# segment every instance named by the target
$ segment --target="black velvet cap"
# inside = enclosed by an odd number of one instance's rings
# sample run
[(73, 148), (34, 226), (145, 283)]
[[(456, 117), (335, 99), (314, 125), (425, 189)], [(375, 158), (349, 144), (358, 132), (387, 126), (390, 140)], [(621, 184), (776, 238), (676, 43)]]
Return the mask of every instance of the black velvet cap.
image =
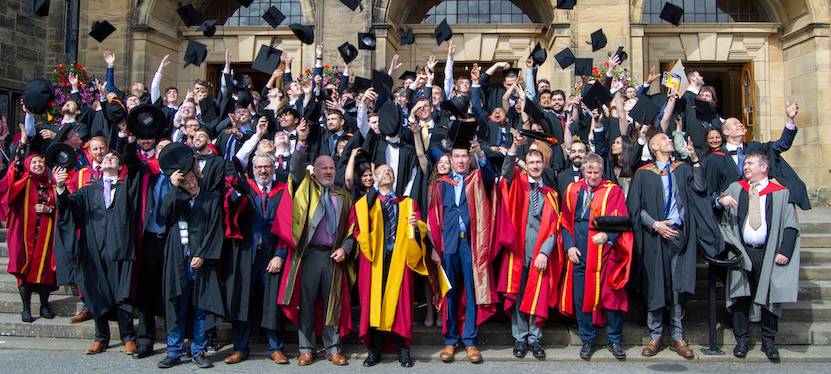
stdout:
[(373, 84), (371, 80), (363, 77), (356, 76), (354, 81), (352, 85), (352, 90), (357, 93), (365, 90), (371, 88)]
[(194, 170), (196, 163), (196, 157), (194, 151), (184, 143), (174, 142), (164, 147), (158, 156), (158, 161), (160, 169), (168, 176), (179, 170), (184, 174)]
[(54, 89), (52, 83), (48, 80), (44, 78), (36, 78), (27, 83), (23, 90), (23, 103), (30, 112), (34, 114), (42, 114), (46, 113), (47, 107), (55, 98)]
[(468, 111), (469, 101), (467, 96), (459, 95), (447, 100), (441, 101), (441, 109), (448, 111), (451, 114), (458, 119), (468, 118), (469, 116)]
[(353, 11), (355, 11), (360, 5), (361, 7), (361, 0), (340, 0), (341, 2)]
[(576, 0), (557, 0), (557, 3), (556, 8), (569, 10), (573, 9), (576, 4)]
[(536, 66), (542, 65), (546, 60), (547, 58), (547, 51), (543, 48), (539, 42), (538, 41), (534, 49), (531, 53), (530, 57), (532, 57)]
[(91, 30), (88, 35), (100, 43), (104, 41), (107, 37), (113, 33), (117, 29), (111, 24), (106, 20), (101, 22), (97, 21), (93, 22), (91, 26)]
[(247, 8), (248, 7), (253, 3), (253, 0), (235, 0), (238, 2), (243, 5), (243, 6)]
[(619, 62), (621, 63), (623, 62), (628, 58), (628, 54), (624, 51), (624, 47), (622, 46), (621, 46), (616, 50), (615, 55), (619, 56)]
[(524, 112), (532, 119), (534, 123), (540, 124), (540, 123), (544, 116), (542, 109), (535, 101), (531, 100), (526, 100), (525, 105)]
[(565, 48), (554, 56), (560, 67), (564, 69), (570, 66), (575, 63), (576, 57), (570, 49), (571, 48)]
[(131, 134), (135, 135), (139, 139), (158, 139), (162, 137), (166, 128), (170, 124), (161, 108), (151, 104), (142, 104), (132, 109), (127, 116), (127, 127)]
[(345, 64), (349, 64), (349, 63), (357, 58), (358, 54), (358, 49), (353, 45), (348, 42), (346, 42), (337, 48)]
[(417, 78), (416, 72), (410, 71), (409, 70), (404, 72), (399, 76), (399, 79), (404, 80), (409, 79), (407, 78), (416, 79), (416, 76)]
[(377, 41), (375, 33), (369, 32), (364, 33), (358, 33), (358, 48), (366, 50), (375, 50)]
[(669, 2), (666, 2), (664, 5), (660, 14), (660, 18), (669, 22), (676, 26), (680, 25), (680, 21), (684, 13), (684, 9)]
[(437, 45), (441, 45), (445, 41), (449, 40), (453, 36), (453, 32), (448, 24), (446, 18), (437, 26), (432, 36), (437, 40)]
[(251, 67), (256, 70), (270, 75), (279, 66), (281, 58), (283, 52), (268, 45), (262, 45), (259, 50), (257, 55)]
[(261, 17), (273, 28), (277, 28), (286, 18), (286, 17), (279, 9), (272, 5)]
[(36, 15), (41, 17), (45, 17), (49, 15), (49, 10), (50, 0), (26, 0), (26, 4), (28, 12), (29, 17), (32, 18)]
[(386, 100), (378, 112), (379, 116), (379, 128), (382, 134), (386, 136), (391, 136), (398, 135), (400, 131), (402, 123), (402, 113), (400, 108), (391, 100)]
[(202, 15), (201, 11), (192, 4), (187, 4), (177, 9), (177, 12), (184, 23), (188, 27), (198, 25), (202, 23)]
[(64, 168), (69, 171), (75, 168), (77, 161), (77, 156), (75, 150), (69, 145), (62, 143), (52, 143), (46, 151), (44, 157), (46, 165), (50, 170), (56, 167)]
[(476, 122), (462, 121), (456, 121), (451, 124), (448, 134), (449, 138), (452, 139), (452, 149), (463, 149), (467, 150), (470, 149), (470, 141), (473, 140), (476, 135), (477, 126)]

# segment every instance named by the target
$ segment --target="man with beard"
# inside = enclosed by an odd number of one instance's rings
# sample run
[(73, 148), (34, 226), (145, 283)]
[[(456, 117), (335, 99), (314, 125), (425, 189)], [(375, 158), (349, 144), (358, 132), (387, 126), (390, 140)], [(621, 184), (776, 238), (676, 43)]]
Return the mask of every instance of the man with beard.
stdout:
[(192, 147), (196, 154), (198, 170), (202, 175), (202, 185), (207, 191), (214, 192), (218, 192), (224, 195), (225, 187), (224, 181), (225, 171), (225, 161), (209, 148), (210, 140), (208, 128), (202, 127), (193, 132), (193, 142)]
[(576, 182), (583, 178), (582, 168), (583, 161), (588, 154), (588, 150), (586, 144), (576, 139), (572, 144), (569, 153), (569, 158), (571, 165), (557, 175), (557, 186), (558, 196), (563, 196), (563, 194), (570, 183)]
[(314, 144), (311, 144), (312, 148), (316, 150), (316, 156), (323, 155), (327, 155), (331, 157), (335, 156), (337, 141), (343, 136), (347, 134), (347, 132), (344, 127), (344, 118), (342, 113), (338, 111), (330, 111), (326, 116), (326, 130), (321, 133), (321, 135)]
[(227, 364), (234, 364), (246, 359), (250, 355), (249, 340), (256, 327), (264, 328), (270, 358), (277, 364), (289, 364), (288, 360), (283, 353), (283, 313), (278, 302), (278, 297), (282, 267), (287, 255), (287, 244), (271, 233), (271, 229), (276, 220), (280, 225), (291, 225), (290, 219), (291, 199), (285, 183), (274, 181), (275, 167), (275, 157), (268, 153), (259, 153), (253, 157), (254, 179), (235, 178), (226, 197), (226, 213), (229, 218), (229, 224), (226, 228), (226, 237), (233, 238), (231, 259), (224, 256), (226, 301), (226, 308), (229, 312), (225, 320), (233, 323), (233, 354), (224, 360)]
[(105, 351), (108, 347), (110, 338), (109, 319), (114, 318), (118, 321), (120, 337), (125, 346), (125, 353), (132, 354), (136, 351), (136, 334), (133, 326), (132, 315), (133, 309), (129, 302), (131, 287), (130, 275), (135, 257), (134, 223), (131, 218), (135, 216), (131, 206), (131, 191), (134, 181), (119, 179), (119, 173), (123, 168), (120, 154), (110, 151), (101, 160), (102, 177), (70, 194), (66, 185), (67, 173), (64, 168), (55, 168), (53, 172), (58, 196), (58, 210), (60, 215), (70, 215), (76, 225), (58, 225), (58, 230), (75, 232), (75, 226), (80, 228), (77, 258), (77, 264), (80, 277), (79, 287), (95, 320), (96, 330), (94, 345), (84, 353), (95, 354)]
[[(562, 90), (549, 91), (545, 90), (540, 93), (540, 105), (543, 109), (544, 115), (552, 135), (556, 138), (559, 144), (564, 143), (564, 134), (566, 133), (567, 117), (570, 113), (565, 110), (566, 99), (565, 94)], [(574, 112), (573, 116), (578, 117), (575, 114), (578, 109), (578, 105), (572, 105), (572, 111)]]

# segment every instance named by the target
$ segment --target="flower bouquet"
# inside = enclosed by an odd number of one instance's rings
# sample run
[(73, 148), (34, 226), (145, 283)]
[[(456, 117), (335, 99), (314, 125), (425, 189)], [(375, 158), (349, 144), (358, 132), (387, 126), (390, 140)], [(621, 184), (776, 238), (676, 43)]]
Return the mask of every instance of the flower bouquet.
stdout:
[[(612, 86), (613, 88), (617, 87), (621, 88), (630, 87), (637, 87), (637, 84), (627, 69), (617, 66), (613, 73), (613, 81)], [(592, 67), (592, 74), (589, 78), (589, 80), (593, 80), (601, 83), (604, 79), (609, 66), (609, 62), (605, 62), (604, 64)], [(578, 92), (580, 92), (583, 84), (581, 80), (573, 85), (573, 89)]]

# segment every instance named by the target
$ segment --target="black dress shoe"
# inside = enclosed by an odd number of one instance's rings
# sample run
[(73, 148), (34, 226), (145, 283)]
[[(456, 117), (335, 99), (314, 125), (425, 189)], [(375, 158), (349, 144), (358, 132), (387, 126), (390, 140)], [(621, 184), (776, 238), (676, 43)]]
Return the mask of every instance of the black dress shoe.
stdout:
[(142, 359), (150, 356), (153, 352), (152, 347), (148, 346), (139, 346), (136, 350), (132, 355), (134, 359)]
[(204, 353), (200, 354), (192, 357), (192, 362), (198, 366), (200, 368), (210, 368), (214, 366), (212, 362), (206, 357)]
[(53, 319), (55, 318), (55, 314), (51, 311), (48, 305), (45, 305), (40, 307), (40, 316), (45, 319)]
[(748, 351), (748, 347), (746, 343), (738, 343), (734, 349), (733, 352), (734, 356), (738, 358), (743, 358), (747, 356)]
[(539, 341), (536, 341), (530, 344), (530, 350), (531, 350), (534, 357), (538, 359), (542, 359), (546, 357), (546, 355), (545, 351)]
[(609, 351), (612, 353), (615, 358), (621, 360), (626, 359), (626, 355), (621, 343), (609, 343), (608, 346)]
[(582, 349), (581, 347), (580, 353), (580, 357), (583, 359), (590, 359), (592, 356), (594, 352), (594, 346), (593, 342), (583, 342)]
[(170, 356), (166, 356), (157, 366), (159, 367), (157, 368), (163, 369), (170, 368), (180, 363), (180, 359), (178, 358), (174, 358)]
[(409, 353), (400, 353), (399, 356), (399, 361), (401, 366), (404, 367), (409, 368), (414, 366), (414, 362), (412, 358), (410, 357)]
[(365, 360), (364, 359), (363, 366), (366, 367), (371, 367), (377, 365), (380, 361), (380, 354), (377, 354), (370, 352)]
[(763, 343), (761, 349), (766, 355), (768, 359), (773, 360), (779, 360), (780, 356), (778, 351), (772, 343)]
[(23, 310), (25, 311), (21, 312), (21, 320), (26, 323), (32, 323), (34, 320), (29, 310)]
[(516, 341), (515, 344), (513, 351), (513, 355), (518, 358), (522, 358), (526, 356), (528, 349), (528, 345), (523, 341)]

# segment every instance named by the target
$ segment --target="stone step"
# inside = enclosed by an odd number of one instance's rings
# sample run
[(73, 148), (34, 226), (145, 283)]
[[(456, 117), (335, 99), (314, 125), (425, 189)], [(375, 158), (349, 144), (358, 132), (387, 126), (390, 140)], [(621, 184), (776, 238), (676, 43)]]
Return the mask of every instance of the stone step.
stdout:
[(800, 234), (801, 241), (800, 245), (804, 247), (817, 248), (831, 248), (831, 234), (827, 233), (821, 234)]
[[(49, 298), (49, 305), (52, 312), (57, 316), (56, 319), (67, 319), (76, 315), (82, 310), (83, 304), (77, 296), (65, 295), (55, 295)], [(19, 293), (0, 293), (0, 313), (10, 313), (19, 315), (22, 310), (22, 305)], [(32, 295), (31, 306), (32, 314), (36, 316), (39, 314), (40, 303), (38, 295), (36, 293)]]
[[(5, 272), (0, 272), (0, 293), (18, 293), (18, 285), (16, 277), (12, 275)], [(52, 291), (51, 295), (77, 295), (77, 291), (73, 287), (67, 286), (57, 288), (59, 289)], [(33, 297), (37, 297), (37, 293), (33, 292)]]
[(802, 247), (800, 251), (800, 255), (801, 265), (823, 264), (831, 262), (831, 248), (816, 248)]
[[(800, 222), (800, 231), (803, 235), (806, 234), (831, 234), (831, 222), (804, 222)], [(831, 221), (831, 217), (826, 220)], [(831, 214), (831, 212), (828, 213)]]
[(800, 266), (800, 280), (804, 280), (823, 281), (831, 280), (831, 264), (812, 264), (808, 265)]

